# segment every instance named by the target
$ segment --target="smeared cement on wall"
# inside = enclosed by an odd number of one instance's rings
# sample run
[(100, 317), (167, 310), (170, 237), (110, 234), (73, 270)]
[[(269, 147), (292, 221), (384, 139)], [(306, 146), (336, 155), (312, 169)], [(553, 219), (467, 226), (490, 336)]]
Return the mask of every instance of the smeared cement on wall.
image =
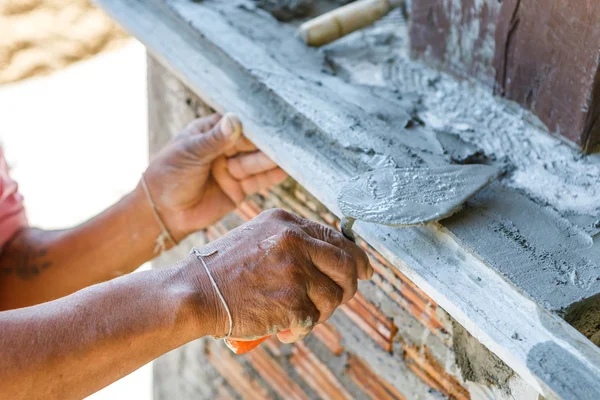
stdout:
[(404, 93), (419, 93), (421, 108), (417, 115), (426, 125), (434, 130), (453, 134), (481, 149), (490, 157), (509, 163), (514, 167), (513, 172), (504, 182), (510, 186), (525, 192), (540, 203), (550, 205), (566, 216), (571, 215), (587, 215), (600, 221), (600, 155), (583, 157), (578, 151), (550, 135), (536, 117), (516, 104), (496, 97), (484, 86), (465, 81), (458, 81), (409, 58), (401, 14), (395, 12), (366, 34), (347, 37), (325, 49), (326, 55), (348, 81), (358, 84), (367, 84), (381, 86)]
[(503, 362), (502, 360), (492, 353), (459, 324), (453, 320), (453, 348), (455, 355), (456, 363), (465, 381), (470, 381), (486, 385), (492, 385), (509, 392), (508, 383), (509, 379), (514, 375), (514, 371)]

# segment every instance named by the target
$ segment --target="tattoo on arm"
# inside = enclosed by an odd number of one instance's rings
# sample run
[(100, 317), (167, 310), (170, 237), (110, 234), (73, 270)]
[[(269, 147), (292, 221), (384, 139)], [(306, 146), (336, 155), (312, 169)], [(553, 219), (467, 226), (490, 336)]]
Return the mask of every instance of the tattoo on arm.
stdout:
[(2, 257), (0, 257), (0, 272), (2, 276), (6, 276), (15, 275), (24, 280), (28, 280), (33, 279), (40, 275), (43, 271), (51, 267), (53, 263), (47, 256), (47, 249), (37, 244), (35, 239), (28, 232), (21, 232), (10, 242), (6, 246), (3, 251)]

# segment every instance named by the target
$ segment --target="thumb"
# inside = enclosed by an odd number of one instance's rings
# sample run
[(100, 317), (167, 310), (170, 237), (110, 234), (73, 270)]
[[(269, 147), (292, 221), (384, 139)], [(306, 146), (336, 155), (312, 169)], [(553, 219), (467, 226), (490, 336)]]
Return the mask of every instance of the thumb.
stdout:
[(242, 124), (236, 115), (232, 113), (227, 113), (222, 118), (219, 123), (214, 126), (210, 131), (205, 134), (194, 136), (192, 144), (194, 148), (194, 153), (198, 154), (204, 162), (211, 162), (233, 146), (242, 134)]

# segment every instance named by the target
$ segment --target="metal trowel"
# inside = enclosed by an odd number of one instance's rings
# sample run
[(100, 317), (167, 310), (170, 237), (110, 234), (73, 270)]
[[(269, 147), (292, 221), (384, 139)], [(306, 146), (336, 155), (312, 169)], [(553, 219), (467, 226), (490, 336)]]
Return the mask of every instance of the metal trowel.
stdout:
[(406, 227), (424, 224), (446, 218), (459, 211), (466, 201), (498, 177), (499, 169), (484, 165), (447, 165), (442, 167), (430, 168), (383, 168), (374, 170), (352, 178), (340, 191), (338, 197), (338, 205), (344, 217), (341, 225), (344, 236), (354, 242), (353, 225), (356, 220), (395, 227)]
[[(342, 232), (347, 239), (355, 241), (352, 226), (356, 220), (397, 227), (405, 227), (424, 224), (433, 221), (437, 221), (450, 216), (459, 210), (466, 201), (498, 177), (500, 170), (484, 165), (449, 165), (430, 169), (422, 168), (387, 168), (377, 169), (352, 178), (341, 190), (338, 196), (338, 205), (344, 217), (342, 221)], [(265, 337), (260, 339), (247, 341), (227, 338), (224, 343), (236, 354), (243, 354), (253, 349), (270, 337)]]

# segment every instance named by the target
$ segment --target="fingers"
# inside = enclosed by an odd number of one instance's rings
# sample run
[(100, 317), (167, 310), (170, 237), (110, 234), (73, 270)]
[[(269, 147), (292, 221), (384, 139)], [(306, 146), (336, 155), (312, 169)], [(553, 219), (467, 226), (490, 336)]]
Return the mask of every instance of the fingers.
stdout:
[(265, 154), (261, 152), (254, 152), (252, 153), (244, 154), (228, 159), (228, 167), (230, 172), (233, 177), (239, 180), (245, 179), (253, 175), (256, 175), (268, 171), (277, 167), (277, 165)]
[(265, 189), (267, 189), (275, 185), (284, 181), (287, 179), (287, 175), (284, 171), (279, 168), (275, 168), (263, 173), (258, 174), (242, 180), (241, 185), (243, 192), (247, 195), (253, 194)]
[(311, 281), (309, 282), (307, 292), (310, 299), (319, 311), (320, 317), (317, 322), (321, 323), (329, 319), (335, 310), (344, 301), (344, 293), (341, 287), (329, 277), (324, 274), (320, 271), (316, 270)]
[(351, 255), (342, 249), (326, 242), (309, 237), (305, 240), (306, 250), (314, 266), (321, 272), (334, 282), (343, 292), (341, 303), (345, 303), (353, 297), (357, 289), (357, 266)]
[(220, 156), (213, 162), (212, 173), (215, 180), (222, 189), (235, 205), (239, 204), (245, 199), (246, 195), (241, 185), (232, 178), (229, 172), (227, 160), (225, 156)]
[(228, 113), (220, 120), (218, 124), (214, 125), (207, 133), (199, 135), (192, 135), (189, 151), (197, 156), (207, 163), (211, 162), (224, 153), (229, 149), (233, 147), (242, 134), (242, 126), (240, 121), (234, 114)]
[(234, 147), (226, 151), (225, 154), (228, 158), (229, 157), (233, 156), (239, 153), (245, 153), (254, 152), (258, 150), (256, 146), (246, 137), (242, 136), (236, 143)]
[(326, 242), (342, 249), (350, 255), (356, 264), (358, 279), (365, 280), (371, 279), (374, 272), (366, 254), (360, 247), (345, 238), (340, 232), (328, 227), (303, 218), (301, 225), (304, 231), (311, 236), (316, 239)]

